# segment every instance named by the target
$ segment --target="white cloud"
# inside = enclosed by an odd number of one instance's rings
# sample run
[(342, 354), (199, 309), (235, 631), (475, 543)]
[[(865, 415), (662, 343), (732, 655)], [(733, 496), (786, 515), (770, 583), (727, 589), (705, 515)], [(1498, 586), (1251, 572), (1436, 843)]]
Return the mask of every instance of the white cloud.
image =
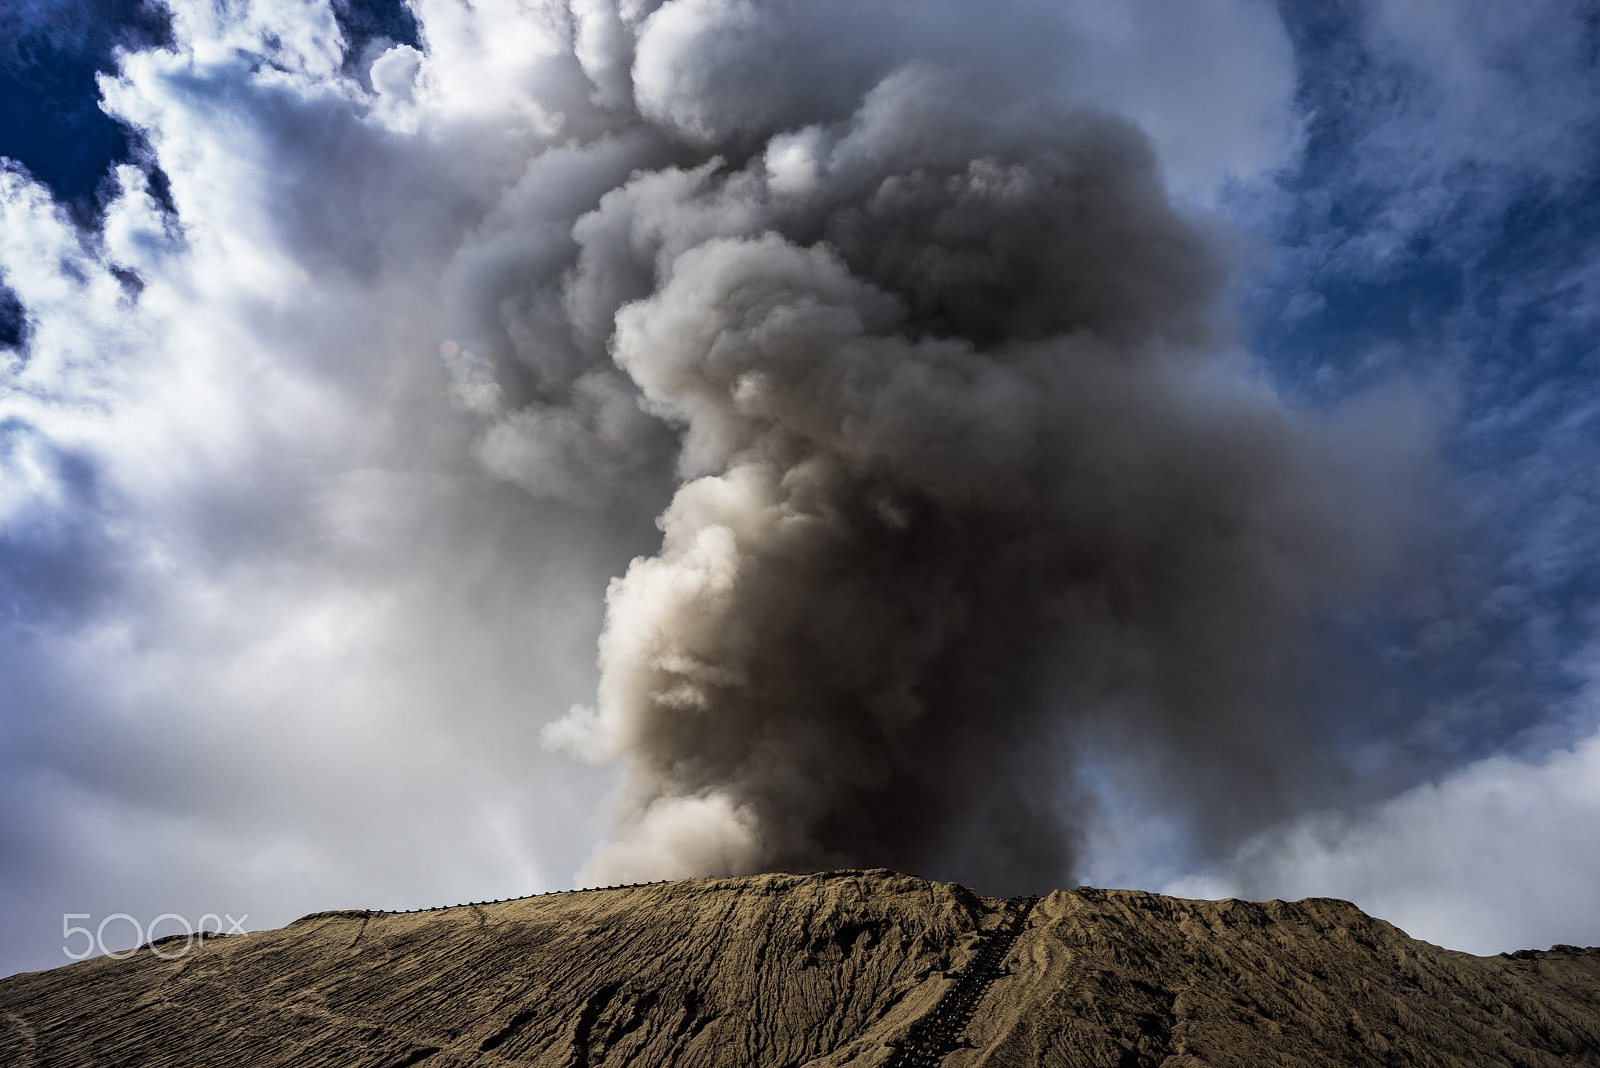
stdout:
[[(1443, 170), (1464, 163), (1502, 165), (1559, 178), (1574, 177), (1588, 156), (1583, 138), (1572, 135), (1600, 109), (1592, 92), (1574, 91), (1593, 62), (1583, 26), (1588, 6), (1571, 0), (1541, 0), (1513, 5), (1484, 0), (1379, 0), (1371, 6), (1367, 33), (1380, 61), (1396, 64), (1408, 74), (1411, 93), (1404, 121), (1389, 125), (1378, 136), (1415, 165)], [(1415, 129), (1425, 121), (1428, 135), (1418, 140)]]
[(1499, 755), (1467, 765), (1437, 782), (1420, 785), (1366, 812), (1314, 814), (1247, 843), (1232, 863), (1214, 875), (1193, 876), (1167, 884), (1162, 891), (1182, 896), (1343, 897), (1417, 937), (1450, 948), (1481, 954), (1547, 947), (1553, 943), (1600, 944), (1600, 759), (1600, 733), (1531, 761)]
[[(0, 174), (0, 271), (30, 316), (29, 346), (0, 370), (0, 517), (5, 738), (5, 860), (0, 897), (15, 920), (0, 951), (5, 968), (58, 963), (60, 912), (250, 911), (257, 926), (326, 906), (417, 906), (566, 885), (585, 846), (585, 819), (605, 783), (541, 751), (537, 728), (592, 691), (604, 581), (649, 543), (648, 513), (615, 512), (606, 524), (569, 505), (536, 499), (485, 470), (474, 455), (483, 421), (453, 402), (443, 341), (508, 358), (503, 300), (558, 270), (571, 222), (630, 167), (628, 145), (547, 155), (550, 110), (530, 103), (552, 67), (549, 31), (517, 6), (448, 7), (429, 26), (442, 40), (424, 56), (399, 50), (380, 60), (379, 98), (340, 75), (341, 47), (329, 6), (318, 1), (228, 6), (177, 2), (177, 49), (133, 54), (102, 85), (109, 108), (145, 131), (170, 182), (179, 217), (166, 216), (137, 168), (123, 166), (100, 233), (83, 234), (22, 174)], [(452, 18), (494, 45), (497, 83), (468, 77), (474, 56), (450, 51)], [(568, 159), (558, 195), (520, 180)], [(487, 361), (469, 386), (491, 397), (496, 364)], [(518, 52), (536, 32), (547, 47)]]

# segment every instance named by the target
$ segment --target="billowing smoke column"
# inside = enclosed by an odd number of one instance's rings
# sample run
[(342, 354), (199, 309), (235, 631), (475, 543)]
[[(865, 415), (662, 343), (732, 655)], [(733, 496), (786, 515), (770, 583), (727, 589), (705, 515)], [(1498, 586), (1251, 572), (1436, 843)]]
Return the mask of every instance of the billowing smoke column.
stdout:
[(679, 485), (663, 516), (660, 553), (637, 560), (609, 589), (599, 701), (549, 728), (547, 742), (625, 767), (618, 837), (590, 860), (590, 880), (881, 864), (993, 886), (1046, 885), (1071, 873), (1078, 830), (1072, 746), (1088, 734), (1135, 738), (1218, 819), (1273, 795), (1298, 728), (1294, 684), (1318, 613), (1383, 568), (1393, 536), (1379, 474), (1332, 426), (1291, 415), (1232, 352), (1223, 318), (1229, 270), (1221, 242), (1170, 204), (1150, 148), (1137, 128), (1095, 112), (989, 94), (947, 68), (909, 63), (875, 85), (847, 119), (790, 127), (763, 142), (742, 132), (704, 150), (701, 163), (637, 173), (576, 226), (579, 255), (562, 297), (570, 320), (603, 335), (649, 411), (680, 431)]

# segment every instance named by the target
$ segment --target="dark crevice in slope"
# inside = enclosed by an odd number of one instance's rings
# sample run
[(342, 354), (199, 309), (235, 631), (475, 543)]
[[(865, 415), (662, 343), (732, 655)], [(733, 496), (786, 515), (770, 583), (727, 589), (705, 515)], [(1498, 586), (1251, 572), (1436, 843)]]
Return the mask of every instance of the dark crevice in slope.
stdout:
[(574, 1031), (572, 1056), (569, 1062), (569, 1068), (590, 1068), (589, 1049), (594, 1026), (620, 988), (622, 983), (610, 983), (601, 987), (599, 991), (586, 1001), (581, 1011)]
[(518, 1013), (505, 1025), (498, 1031), (482, 1041), (479, 1047), (480, 1052), (490, 1052), (503, 1044), (529, 1023), (537, 1013), (537, 1009), (530, 1008)]
[(360, 941), (362, 937), (366, 932), (369, 923), (371, 919), (372, 913), (364, 914), (359, 928), (349, 944), (348, 948), (354, 948)]
[(684, 992), (680, 1016), (674, 1030), (674, 1043), (668, 1063), (675, 1063), (689, 1045), (694, 1042), (714, 1017), (708, 1014), (702, 1014), (702, 1004), (699, 992), (694, 989), (689, 989)]
[(660, 999), (660, 991), (649, 991), (629, 1002), (627, 1019), (618, 1022), (614, 1022), (600, 1042), (601, 1060), (607, 1052), (621, 1044), (626, 1038), (647, 1023), (651, 1013)]

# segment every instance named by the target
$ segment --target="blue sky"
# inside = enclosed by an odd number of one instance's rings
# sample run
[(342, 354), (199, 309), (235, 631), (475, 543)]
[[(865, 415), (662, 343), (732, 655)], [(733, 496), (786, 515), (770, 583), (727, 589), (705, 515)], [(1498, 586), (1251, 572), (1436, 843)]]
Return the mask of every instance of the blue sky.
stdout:
[[(1581, 2), (1394, 0), (1337, 4), (1209, 0), (1174, 15), (1161, 3), (817, 4), (806, 17), (720, 0), (615, 5), (586, 0), (538, 18), (515, 2), (399, 2), (27, 0), (0, 17), (0, 446), (0, 973), (60, 964), (59, 915), (248, 913), (262, 927), (323, 907), (414, 907), (569, 886), (616, 842), (674, 834), (667, 815), (627, 823), (628, 762), (589, 766), (550, 746), (551, 723), (583, 724), (603, 682), (595, 663), (610, 581), (658, 550), (681, 427), (605, 356), (612, 325), (572, 312), (579, 250), (600, 239), (603, 197), (644, 219), (670, 192), (628, 176), (809, 145), (805, 130), (847, 117), (895, 73), (927, 64), (979, 71), (994, 85), (995, 122), (1044, 103), (1112, 114), (1144, 131), (1174, 203), (1228, 251), (1219, 366), (1312, 436), (1364, 457), (1361, 477), (1410, 489), (1333, 497), (1376, 577), (1312, 621), (1320, 670), (1307, 684), (1268, 804), (1226, 819), (1167, 781), (1183, 755), (1087, 736), (1060, 766), (1084, 845), (1069, 879), (1207, 896), (1344, 896), (1425, 939), (1476, 952), (1600, 940), (1600, 721), (1596, 714), (1600, 434), (1600, 20)], [(663, 875), (695, 862), (653, 845)]]
[(1303, 28), (1301, 99), (1313, 114), (1305, 156), (1283, 187), (1291, 194), (1274, 226), (1282, 264), (1254, 299), (1257, 348), (1314, 396), (1349, 389), (1382, 374), (1430, 381), (1450, 395), (1443, 452), (1456, 478), (1471, 544), (1461, 547), (1458, 602), (1449, 611), (1479, 630), (1448, 655), (1417, 656), (1418, 682), (1428, 689), (1477, 669), (1494, 688), (1490, 718), (1460, 740), (1463, 748), (1505, 746), (1581, 686), (1594, 579), (1586, 531), (1593, 494), (1582, 471), (1595, 441), (1591, 389), (1594, 354), (1584, 335), (1594, 313), (1592, 289), (1597, 201), (1593, 165), (1595, 27), (1574, 10), (1566, 33), (1557, 18), (1504, 12), (1469, 31), (1463, 14), (1414, 11), (1405, 29), (1450, 74), (1432, 85), (1403, 52), (1358, 49), (1332, 35), (1352, 32), (1342, 18)]

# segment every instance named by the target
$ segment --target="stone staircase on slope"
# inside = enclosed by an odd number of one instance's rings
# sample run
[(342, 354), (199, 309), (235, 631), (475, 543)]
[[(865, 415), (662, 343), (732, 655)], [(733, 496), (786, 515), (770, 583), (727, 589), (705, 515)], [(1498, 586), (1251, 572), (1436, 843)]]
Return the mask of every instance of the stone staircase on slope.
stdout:
[(1001, 969), (1038, 898), (1034, 897), (1008, 899), (1008, 911), (1016, 910), (1010, 920), (982, 936), (983, 943), (979, 951), (927, 1015), (911, 1026), (906, 1037), (886, 1064), (886, 1068), (936, 1068), (945, 1057), (960, 1045), (973, 1014), (992, 983), (1001, 973)]

